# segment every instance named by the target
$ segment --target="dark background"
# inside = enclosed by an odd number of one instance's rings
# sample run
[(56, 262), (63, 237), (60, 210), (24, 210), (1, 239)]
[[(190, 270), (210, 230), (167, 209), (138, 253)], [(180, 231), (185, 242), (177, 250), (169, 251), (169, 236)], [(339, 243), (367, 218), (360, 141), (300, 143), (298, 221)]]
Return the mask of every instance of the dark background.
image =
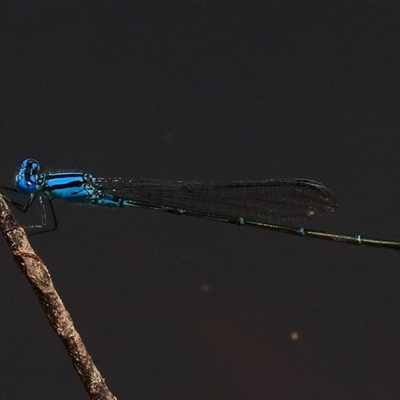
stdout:
[[(23, 157), (37, 157), (44, 170), (83, 170), (99, 176), (125, 176), (172, 179), (225, 180), (302, 177), (321, 181), (337, 193), (341, 202), (338, 212), (306, 226), (340, 232), (399, 239), (400, 61), (400, 5), (394, 2), (224, 3), (23, 3), (2, 3), (0, 21), (1, 69), (0, 112), (1, 184), (10, 184)], [(59, 231), (32, 238), (32, 244), (51, 270), (54, 282), (87, 346), (112, 391), (120, 399), (274, 399), (398, 399), (400, 395), (400, 255), (394, 251), (337, 244), (138, 209), (115, 210), (56, 203)], [(0, 391), (2, 399), (87, 399), (61, 343), (50, 328), (26, 280), (16, 268), (5, 242), (0, 242)], [(40, 218), (36, 209), (27, 218), (32, 224)]]

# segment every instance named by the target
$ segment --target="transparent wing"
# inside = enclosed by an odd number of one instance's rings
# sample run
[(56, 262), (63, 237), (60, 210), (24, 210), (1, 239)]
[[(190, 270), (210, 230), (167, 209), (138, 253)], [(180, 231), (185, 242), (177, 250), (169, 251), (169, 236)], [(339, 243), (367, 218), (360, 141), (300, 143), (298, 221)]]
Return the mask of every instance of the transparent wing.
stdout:
[(337, 197), (331, 190), (318, 182), (302, 179), (276, 179), (257, 181), (208, 182), (196, 181), (174, 181), (121, 178), (97, 178), (97, 182), (102, 188), (104, 193), (113, 194), (133, 202), (138, 206), (155, 208), (162, 210), (181, 212), (186, 211), (207, 216), (214, 216), (230, 218), (240, 218), (262, 222), (279, 222), (295, 220), (304, 220), (320, 216), (336, 209), (338, 205)]

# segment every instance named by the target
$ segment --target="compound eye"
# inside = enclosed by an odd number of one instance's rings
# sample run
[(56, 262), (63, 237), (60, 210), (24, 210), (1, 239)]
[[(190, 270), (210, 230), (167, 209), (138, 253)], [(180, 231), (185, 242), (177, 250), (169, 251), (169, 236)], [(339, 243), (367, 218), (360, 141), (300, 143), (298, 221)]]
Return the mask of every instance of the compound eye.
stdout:
[(33, 193), (37, 190), (37, 186), (36, 182), (39, 169), (39, 163), (35, 159), (30, 158), (23, 160), (19, 171), (15, 177), (15, 180), (18, 190), (24, 193), (29, 194)]
[(35, 175), (39, 172), (40, 166), (38, 161), (32, 158), (28, 158), (23, 161), (20, 168), (20, 171), (24, 170), (31, 175)]
[(16, 185), (18, 189), (21, 193), (29, 194), (33, 193), (37, 191), (37, 186), (34, 180), (27, 180), (23, 177), (22, 177), (18, 175), (16, 177)]

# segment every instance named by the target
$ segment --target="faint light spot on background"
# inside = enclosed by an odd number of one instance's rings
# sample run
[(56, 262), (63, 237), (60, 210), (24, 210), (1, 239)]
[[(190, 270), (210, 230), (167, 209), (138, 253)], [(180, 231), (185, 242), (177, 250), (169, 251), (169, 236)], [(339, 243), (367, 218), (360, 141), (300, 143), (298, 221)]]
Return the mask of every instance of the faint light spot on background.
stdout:
[(205, 293), (209, 292), (210, 290), (210, 285), (206, 284), (202, 284), (200, 288), (201, 291)]
[(299, 333), (297, 331), (293, 331), (291, 334), (291, 339), (295, 341), (299, 339)]

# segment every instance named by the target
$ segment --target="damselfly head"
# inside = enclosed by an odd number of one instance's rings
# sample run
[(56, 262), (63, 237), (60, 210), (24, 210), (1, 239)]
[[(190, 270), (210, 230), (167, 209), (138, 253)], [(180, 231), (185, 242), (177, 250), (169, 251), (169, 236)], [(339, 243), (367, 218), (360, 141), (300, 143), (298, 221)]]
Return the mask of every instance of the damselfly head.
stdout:
[(37, 185), (36, 183), (39, 170), (40, 166), (37, 160), (30, 158), (23, 161), (18, 172), (15, 177), (15, 182), (17, 187), (20, 192), (28, 194), (34, 193), (37, 189)]

